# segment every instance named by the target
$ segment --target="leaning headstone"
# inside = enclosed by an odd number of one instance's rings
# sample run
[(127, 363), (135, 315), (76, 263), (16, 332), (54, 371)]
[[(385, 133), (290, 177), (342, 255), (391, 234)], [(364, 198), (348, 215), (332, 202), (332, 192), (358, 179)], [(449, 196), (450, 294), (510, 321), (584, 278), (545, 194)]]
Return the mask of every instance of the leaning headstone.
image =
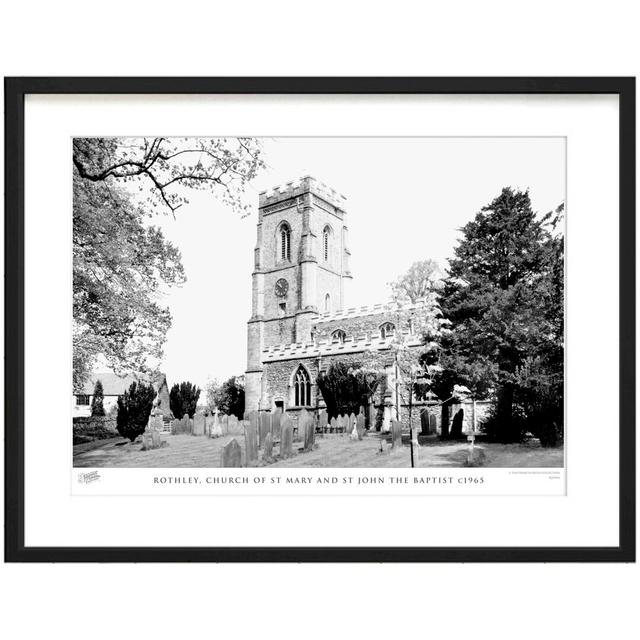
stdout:
[(241, 446), (234, 437), (222, 450), (221, 467), (241, 467), (242, 463)]
[(254, 466), (257, 460), (258, 455), (257, 436), (257, 415), (255, 420), (250, 420), (245, 423), (245, 443), (246, 465), (247, 467)]
[(271, 433), (271, 417), (270, 413), (266, 412), (262, 412), (260, 415), (259, 426), (259, 446), (264, 448), (264, 443), (266, 439), (267, 434)]
[(285, 414), (281, 421), (280, 455), (281, 458), (285, 459), (293, 455), (293, 448), (292, 444), (293, 438), (293, 426), (290, 417)]
[(195, 436), (204, 435), (205, 431), (205, 418), (204, 414), (200, 413), (195, 413), (193, 420), (193, 435)]
[(319, 433), (323, 435), (327, 432), (328, 418), (327, 414), (325, 410), (321, 410), (319, 413), (318, 428)]
[(313, 418), (309, 415), (308, 415), (304, 424), (304, 451), (311, 451), (314, 446), (315, 430), (315, 426)]
[(357, 417), (356, 426), (357, 436), (359, 440), (362, 440), (365, 434), (365, 416), (363, 412), (360, 412)]
[(395, 419), (391, 421), (392, 444), (392, 448), (394, 449), (402, 446), (402, 424)]
[(263, 448), (263, 461), (269, 463), (273, 461), (273, 444), (272, 435), (269, 431), (266, 436), (264, 441)]

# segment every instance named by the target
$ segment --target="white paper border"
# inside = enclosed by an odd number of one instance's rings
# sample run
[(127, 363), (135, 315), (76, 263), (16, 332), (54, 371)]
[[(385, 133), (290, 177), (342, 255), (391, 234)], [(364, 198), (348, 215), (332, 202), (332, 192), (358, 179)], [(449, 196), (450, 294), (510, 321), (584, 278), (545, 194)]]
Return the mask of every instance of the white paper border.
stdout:
[[(26, 330), (25, 377), (25, 543), (31, 545), (89, 546), (292, 545), (547, 546), (618, 545), (618, 286), (618, 108), (616, 96), (525, 96), (27, 96), (25, 110), (25, 234), (26, 238), (25, 293)], [(59, 283), (70, 282), (70, 187), (69, 138), (74, 135), (200, 135), (217, 135), (502, 135), (556, 135), (568, 137), (567, 248), (568, 305), (567, 309), (568, 495), (564, 497), (285, 497), (91, 497), (70, 496), (68, 428), (70, 374), (68, 369), (70, 289), (64, 297)], [(607, 404), (606, 415), (599, 415), (591, 401), (595, 394)]]

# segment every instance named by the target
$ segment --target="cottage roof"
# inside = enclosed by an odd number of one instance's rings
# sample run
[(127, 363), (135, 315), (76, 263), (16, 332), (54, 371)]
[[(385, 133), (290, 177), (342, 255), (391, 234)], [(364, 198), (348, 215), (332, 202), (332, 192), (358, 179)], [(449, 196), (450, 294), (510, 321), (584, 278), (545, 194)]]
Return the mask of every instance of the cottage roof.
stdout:
[[(140, 380), (134, 376), (120, 376), (112, 372), (99, 372), (91, 375), (89, 379), (85, 384), (80, 393), (88, 395), (93, 395), (95, 383), (99, 380), (103, 383), (103, 391), (105, 396), (115, 396), (123, 394), (133, 382)], [(158, 372), (154, 375), (153, 384), (154, 389), (157, 391), (167, 377), (163, 374)]]

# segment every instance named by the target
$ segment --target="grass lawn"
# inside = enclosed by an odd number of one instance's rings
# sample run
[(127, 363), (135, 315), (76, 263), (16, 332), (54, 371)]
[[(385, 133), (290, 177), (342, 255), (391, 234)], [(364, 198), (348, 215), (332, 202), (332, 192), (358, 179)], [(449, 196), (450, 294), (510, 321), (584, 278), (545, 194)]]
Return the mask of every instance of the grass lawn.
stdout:
[[(121, 437), (74, 446), (73, 459), (74, 467), (137, 467), (160, 468), (174, 467), (197, 468), (212, 468), (220, 466), (222, 448), (235, 437), (242, 447), (244, 456), (244, 438), (240, 436), (228, 436), (212, 439), (202, 436), (162, 434), (166, 445), (158, 449), (143, 451), (140, 443), (133, 444)], [(391, 450), (389, 436), (373, 433), (368, 435), (361, 441), (353, 441), (344, 435), (316, 436), (316, 449), (306, 453), (299, 452), (291, 458), (277, 461), (271, 465), (275, 467), (398, 468), (410, 466), (410, 449), (407, 437), (399, 450)], [(476, 450), (484, 453), (481, 467), (563, 467), (563, 448), (543, 449), (537, 443), (505, 444), (486, 443), (476, 444)], [(467, 442), (448, 442), (429, 437), (420, 439), (420, 447), (415, 453), (417, 467), (466, 467), (468, 446)], [(301, 447), (301, 443), (294, 442), (294, 451)], [(275, 445), (274, 454), (279, 451)]]

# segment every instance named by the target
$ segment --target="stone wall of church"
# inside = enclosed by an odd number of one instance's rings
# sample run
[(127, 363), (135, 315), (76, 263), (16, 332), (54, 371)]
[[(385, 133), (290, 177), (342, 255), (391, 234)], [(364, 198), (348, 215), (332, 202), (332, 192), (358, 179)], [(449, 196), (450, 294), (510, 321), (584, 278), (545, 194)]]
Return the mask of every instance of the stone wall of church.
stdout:
[(354, 337), (359, 337), (365, 334), (370, 334), (373, 336), (379, 336), (379, 326), (385, 322), (391, 322), (395, 324), (394, 314), (387, 311), (376, 314), (365, 315), (358, 317), (340, 319), (324, 321), (320, 320), (315, 323), (315, 335), (318, 340), (323, 340), (330, 339), (333, 332), (339, 329), (344, 330), (348, 338)]

